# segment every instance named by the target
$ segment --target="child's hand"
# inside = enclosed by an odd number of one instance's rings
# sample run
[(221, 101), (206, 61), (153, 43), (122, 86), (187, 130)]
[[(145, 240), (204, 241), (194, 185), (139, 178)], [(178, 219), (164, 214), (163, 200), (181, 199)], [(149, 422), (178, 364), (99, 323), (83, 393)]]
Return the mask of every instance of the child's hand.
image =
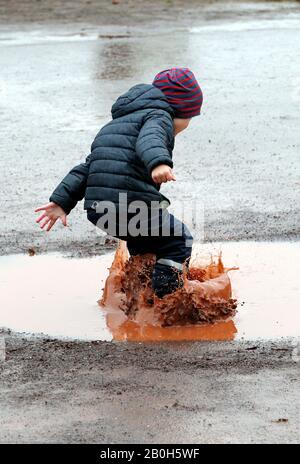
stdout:
[(47, 231), (51, 231), (50, 230), (58, 219), (60, 218), (60, 219), (64, 226), (67, 226), (67, 216), (65, 212), (60, 206), (53, 202), (51, 202), (47, 204), (37, 208), (34, 212), (43, 211), (45, 212), (36, 220), (36, 223), (40, 223), (40, 228), (41, 228)]
[(153, 170), (151, 174), (153, 181), (158, 184), (164, 183), (170, 181), (176, 181), (176, 179), (169, 165), (162, 164), (153, 169)]

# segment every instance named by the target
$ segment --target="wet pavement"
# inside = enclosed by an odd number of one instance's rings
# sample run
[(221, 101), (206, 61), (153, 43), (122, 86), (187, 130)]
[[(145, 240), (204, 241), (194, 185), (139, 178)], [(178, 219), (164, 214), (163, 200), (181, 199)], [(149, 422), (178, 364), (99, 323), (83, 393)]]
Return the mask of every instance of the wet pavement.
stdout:
[(194, 444), (217, 443), (299, 443), (299, 351), (291, 341), (263, 342), (233, 342), (159, 343), (69, 342), (55, 341), (45, 338), (22, 339), (13, 334), (4, 334), (6, 343), (6, 361), (0, 364), (0, 408), (0, 443), (66, 443), (125, 444), (190, 443)]
[(238, 314), (234, 319), (212, 325), (176, 327), (161, 327), (125, 321), (124, 313), (111, 308), (101, 309), (96, 302), (101, 298), (103, 288), (114, 254), (107, 254), (96, 258), (68, 259), (58, 255), (27, 256), (17, 255), (0, 257), (0, 281), (1, 303), (0, 316), (1, 326), (15, 331), (46, 335), (62, 339), (97, 340), (159, 341), (208, 340), (277, 340), (281, 338), (300, 338), (300, 315), (299, 310), (300, 294), (299, 279), (300, 247), (298, 243), (276, 242), (267, 244), (262, 242), (247, 242), (199, 245), (194, 251), (202, 257), (202, 262), (209, 261), (211, 255), (216, 256), (221, 249), (225, 267), (239, 266), (239, 270), (230, 271), (234, 297), (239, 301)]

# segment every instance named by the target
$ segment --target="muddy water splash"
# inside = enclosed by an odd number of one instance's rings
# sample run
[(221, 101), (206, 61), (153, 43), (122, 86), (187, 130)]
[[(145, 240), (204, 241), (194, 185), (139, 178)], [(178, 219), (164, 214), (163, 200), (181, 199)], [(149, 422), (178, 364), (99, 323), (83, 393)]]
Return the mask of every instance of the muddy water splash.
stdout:
[(191, 263), (189, 272), (184, 276), (184, 286), (175, 292), (160, 299), (154, 295), (151, 285), (151, 277), (156, 256), (150, 255), (138, 256), (129, 258), (125, 242), (120, 242), (106, 282), (102, 299), (99, 303), (108, 310), (107, 321), (115, 339), (143, 340), (216, 339), (232, 339), (236, 331), (234, 323), (229, 319), (236, 314), (237, 303), (232, 297), (232, 291), (228, 271), (235, 268), (225, 268), (219, 255), (216, 263), (212, 258), (209, 264), (201, 265), (198, 256), (194, 258)]

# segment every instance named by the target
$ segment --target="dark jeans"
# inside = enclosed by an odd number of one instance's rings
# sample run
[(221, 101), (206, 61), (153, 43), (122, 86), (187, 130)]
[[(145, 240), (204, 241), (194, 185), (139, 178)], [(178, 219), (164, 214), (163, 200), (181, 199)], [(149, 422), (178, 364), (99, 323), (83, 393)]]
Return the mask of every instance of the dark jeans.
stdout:
[[(153, 273), (152, 281), (153, 289), (158, 297), (162, 297), (167, 294), (171, 293), (183, 284), (182, 274), (184, 265), (188, 265), (189, 259), (191, 255), (193, 239), (188, 229), (185, 225), (166, 210), (157, 210), (154, 216), (156, 220), (154, 228), (149, 215), (149, 217), (144, 224), (143, 231), (147, 230), (148, 236), (133, 236), (127, 231), (121, 230), (118, 219), (113, 228), (113, 234), (100, 224), (100, 228), (106, 232), (108, 232), (115, 237), (126, 241), (130, 255), (140, 255), (148, 253), (152, 253), (156, 255), (156, 262)], [(99, 227), (98, 221), (104, 216), (90, 208), (87, 213), (88, 220)], [(128, 215), (128, 223), (133, 216)], [(167, 223), (169, 227), (165, 227)]]

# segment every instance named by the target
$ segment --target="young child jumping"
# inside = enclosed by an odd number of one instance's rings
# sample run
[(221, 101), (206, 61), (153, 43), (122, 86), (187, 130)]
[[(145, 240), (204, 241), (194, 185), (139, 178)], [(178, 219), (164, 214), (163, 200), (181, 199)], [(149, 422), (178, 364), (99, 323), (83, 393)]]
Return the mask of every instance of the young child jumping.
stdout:
[[(167, 211), (170, 201), (160, 191), (161, 184), (170, 181), (174, 181), (172, 154), (175, 135), (187, 128), (192, 118), (200, 114), (203, 98), (201, 89), (193, 73), (187, 68), (172, 68), (161, 72), (155, 76), (152, 84), (138, 84), (117, 99), (112, 108), (112, 120), (100, 130), (92, 144), (91, 151), (85, 162), (73, 168), (56, 188), (49, 199), (50, 203), (37, 208), (35, 212), (44, 211), (36, 221), (42, 229), (49, 231), (59, 218), (66, 227), (67, 216), (80, 200), (85, 198), (84, 207), (87, 211), (87, 219), (114, 237), (126, 240), (130, 255), (155, 253), (156, 259), (152, 280), (153, 290), (159, 298), (171, 293), (182, 285), (182, 272), (191, 255), (192, 237), (186, 226)], [(147, 215), (138, 221), (139, 227), (130, 227), (134, 222), (134, 209), (129, 205), (145, 204)], [(114, 213), (108, 214), (109, 204), (114, 206)]]

